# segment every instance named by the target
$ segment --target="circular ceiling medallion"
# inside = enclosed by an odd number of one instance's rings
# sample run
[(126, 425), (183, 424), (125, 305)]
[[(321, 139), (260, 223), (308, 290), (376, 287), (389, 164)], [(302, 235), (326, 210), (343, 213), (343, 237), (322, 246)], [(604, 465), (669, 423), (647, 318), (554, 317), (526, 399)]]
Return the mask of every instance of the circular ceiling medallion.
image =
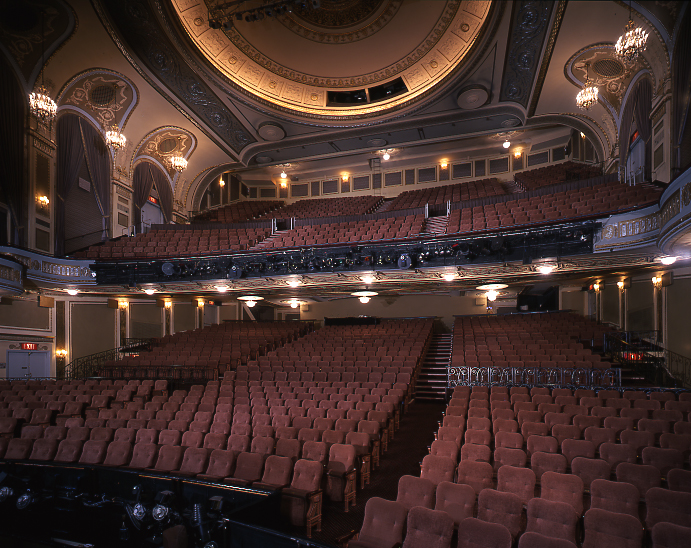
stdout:
[(388, 144), (388, 142), (384, 139), (379, 138), (375, 138), (367, 141), (367, 145), (370, 147), (374, 147), (379, 148), (384, 146)]
[(468, 110), (476, 109), (482, 106), (487, 102), (489, 95), (487, 89), (482, 86), (471, 86), (466, 88), (459, 93), (457, 97), (457, 104), (461, 109)]
[[(173, 3), (181, 23), (205, 59), (240, 91), (261, 102), (297, 116), (345, 121), (376, 116), (411, 105), (451, 78), (464, 63), (484, 32), (490, 14), (491, 0), (451, 0), (432, 2), (408, 2), (401, 0), (321, 0), (320, 7), (252, 22), (234, 20), (232, 25), (222, 25), (233, 14), (214, 8), (210, 14), (205, 0), (187, 0)], [(199, 20), (220, 22), (221, 29), (195, 25)], [(479, 94), (474, 100), (483, 101)]]
[(304, 7), (294, 7), (293, 12), (277, 18), (288, 29), (305, 39), (323, 43), (351, 43), (367, 38), (385, 27), (396, 14), (404, 0), (322, 0), (319, 8)]
[(284, 138), (286, 134), (283, 128), (278, 124), (271, 122), (265, 122), (259, 125), (258, 132), (259, 136), (266, 140), (271, 141), (278, 141)]
[(116, 93), (115, 85), (99, 85), (92, 87), (89, 93), (89, 99), (92, 104), (99, 106), (106, 106), (114, 101)]
[(515, 127), (519, 125), (520, 123), (521, 122), (517, 119), (514, 118), (508, 119), (501, 122), (501, 126), (504, 127)]
[(477, 290), (498, 290), (507, 288), (509, 286), (506, 284), (497, 283), (495, 284), (487, 284), (479, 286), (476, 287)]
[(256, 156), (255, 161), (259, 164), (267, 164), (272, 162), (273, 158), (269, 156), (265, 156), (263, 155), (261, 156)]
[(616, 78), (624, 74), (625, 68), (621, 62), (613, 58), (602, 58), (597, 60), (592, 64), (592, 68), (597, 74), (606, 78)]
[(158, 143), (157, 148), (159, 152), (164, 154), (168, 154), (172, 152), (177, 148), (178, 142), (175, 138), (170, 137), (162, 140)]

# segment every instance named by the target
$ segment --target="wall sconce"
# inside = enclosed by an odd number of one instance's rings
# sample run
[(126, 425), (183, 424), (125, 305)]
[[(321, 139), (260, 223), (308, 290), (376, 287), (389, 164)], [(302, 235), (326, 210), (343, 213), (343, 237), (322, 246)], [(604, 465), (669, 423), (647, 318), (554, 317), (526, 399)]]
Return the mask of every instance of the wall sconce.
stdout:
[(63, 359), (67, 357), (67, 353), (68, 354), (66, 349), (56, 349), (55, 354), (57, 358), (59, 358)]
[(348, 173), (344, 173), (341, 175), (341, 179), (343, 182), (347, 182), (349, 179), (349, 175)]
[(518, 150), (514, 152), (514, 157), (517, 159), (521, 157), (522, 153), (522, 152)]
[(585, 139), (586, 136), (585, 135), (583, 132), (580, 132), (580, 137), (583, 139)]
[(441, 160), (440, 165), (441, 169), (447, 169), (448, 167), (448, 162), (446, 159), (442, 159), (444, 160)]
[(652, 282), (653, 286), (657, 289), (660, 289), (662, 286), (662, 278), (660, 277), (655, 276), (653, 277), (652, 278)]
[(624, 282), (622, 281), (618, 281), (617, 284), (617, 288), (618, 286), (619, 290), (623, 290), (624, 288)]
[(42, 196), (37, 196), (37, 203), (42, 207), (46, 207), (48, 206), (50, 202), (49, 198), (45, 195), (40, 195)]
[(124, 300), (120, 300), (119, 302), (118, 300), (118, 307), (121, 309), (127, 309), (129, 304), (128, 301)]
[(224, 187), (226, 183), (225, 182), (222, 177), (219, 180), (219, 185), (222, 189)]
[(197, 305), (199, 308), (203, 308), (204, 307), (205, 301), (202, 299), (197, 299)]
[(600, 285), (597, 281), (596, 283), (594, 283), (592, 287), (595, 292), (599, 292), (600, 290)]
[(285, 180), (281, 180), (280, 185), (280, 187), (284, 189), (287, 188), (287, 182)]
[(166, 309), (170, 309), (172, 306), (172, 301), (166, 300), (164, 305)]

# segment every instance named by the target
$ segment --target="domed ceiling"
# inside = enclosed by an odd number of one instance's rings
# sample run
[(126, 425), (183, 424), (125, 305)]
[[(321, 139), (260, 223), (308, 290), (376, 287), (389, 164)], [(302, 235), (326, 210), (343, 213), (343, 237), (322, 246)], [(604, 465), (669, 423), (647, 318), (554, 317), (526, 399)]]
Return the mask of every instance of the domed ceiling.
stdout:
[(343, 120), (374, 116), (400, 109), (423, 98), (459, 70), (483, 32), (491, 7), (491, 1), (471, 0), (418, 3), (399, 0), (322, 0), (319, 9), (295, 9), (291, 12), (264, 18), (261, 25), (244, 20), (242, 8), (246, 3), (224, 12), (214, 0), (174, 0), (173, 4), (180, 21), (193, 43), (213, 67), (234, 86), (254, 99), (293, 114), (312, 117)]

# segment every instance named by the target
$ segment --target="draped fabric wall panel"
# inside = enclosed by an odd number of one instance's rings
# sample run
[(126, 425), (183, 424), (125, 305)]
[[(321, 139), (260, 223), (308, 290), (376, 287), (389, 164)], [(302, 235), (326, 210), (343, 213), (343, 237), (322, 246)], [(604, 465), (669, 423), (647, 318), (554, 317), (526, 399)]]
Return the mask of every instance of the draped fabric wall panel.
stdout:
[(134, 224), (139, 231), (141, 223), (141, 208), (147, 201), (150, 194), (153, 183), (153, 177), (150, 172), (154, 166), (148, 162), (141, 162), (135, 166), (133, 174), (133, 188)]
[(650, 181), (651, 177), (652, 153), (652, 124), (650, 117), (652, 102), (652, 86), (648, 79), (642, 79), (639, 83), (637, 89), (637, 98), (634, 111), (635, 116), (639, 133), (645, 144), (645, 152), (646, 156), (645, 165), (645, 180)]
[(672, 65), (673, 90), (672, 95), (672, 166), (678, 169), (686, 169), (691, 163), (691, 150), (682, 150), (681, 146), (685, 133), (687, 137), (691, 134), (691, 126), (688, 122), (691, 94), (691, 9), (687, 9), (684, 19), (680, 27), (677, 37)]
[(652, 99), (652, 88), (650, 82), (647, 78), (640, 78), (629, 96), (623, 111), (620, 128), (620, 141), (619, 145), (620, 153), (620, 172), (624, 172), (629, 151), (629, 142), (631, 129), (635, 112), (638, 131), (646, 143), (646, 177), (648, 177), (650, 172), (651, 156), (650, 148), (652, 147), (651, 134), (651, 123), (649, 117)]
[(173, 192), (167, 176), (156, 166), (152, 166), (152, 172), (154, 183), (160, 199), (160, 206), (166, 223), (172, 221), (173, 203)]
[(103, 231), (102, 240), (108, 239), (111, 199), (110, 162), (111, 158), (110, 153), (100, 133), (87, 122), (80, 120), (82, 141), (86, 155), (85, 156), (88, 170), (91, 177), (92, 186), (102, 218)]
[(80, 128), (80, 120), (77, 115), (67, 114), (60, 117), (57, 121), (56, 131), (57, 137), (56, 190), (55, 218), (54, 229), (55, 244), (54, 248), (56, 256), (64, 256), (65, 224), (65, 200), (69, 191), (77, 179), (84, 155), (84, 151)]
[(26, 110), (25, 97), (12, 69), (1, 53), (0, 56), (0, 72), (3, 76), (0, 80), (0, 132), (0, 200), (9, 207), (12, 226), (10, 240), (12, 244), (23, 246), (25, 242), (26, 213), (27, 203), (26, 194), (28, 190), (24, 184), (24, 121)]

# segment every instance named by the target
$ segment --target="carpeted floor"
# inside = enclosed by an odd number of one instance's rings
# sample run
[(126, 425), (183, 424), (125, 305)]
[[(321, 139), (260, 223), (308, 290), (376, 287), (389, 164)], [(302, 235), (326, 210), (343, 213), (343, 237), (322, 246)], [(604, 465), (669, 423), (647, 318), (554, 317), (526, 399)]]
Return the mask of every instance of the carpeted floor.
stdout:
[(373, 471), (370, 485), (366, 485), (364, 489), (357, 492), (357, 505), (350, 508), (349, 512), (344, 512), (344, 503), (325, 500), (323, 508), (322, 531), (313, 533), (313, 539), (326, 544), (337, 545), (337, 539), (353, 531), (359, 531), (364, 518), (365, 505), (368, 499), (375, 496), (391, 500), (396, 500), (398, 479), (404, 474), (419, 476), (420, 464), (433, 440), (438, 421), (442, 420), (442, 413), (445, 408), (443, 403), (414, 402), (409, 407), (407, 412), (401, 417), (400, 430), (396, 432), (395, 438), (389, 445), (388, 450), (380, 460), (380, 467)]

